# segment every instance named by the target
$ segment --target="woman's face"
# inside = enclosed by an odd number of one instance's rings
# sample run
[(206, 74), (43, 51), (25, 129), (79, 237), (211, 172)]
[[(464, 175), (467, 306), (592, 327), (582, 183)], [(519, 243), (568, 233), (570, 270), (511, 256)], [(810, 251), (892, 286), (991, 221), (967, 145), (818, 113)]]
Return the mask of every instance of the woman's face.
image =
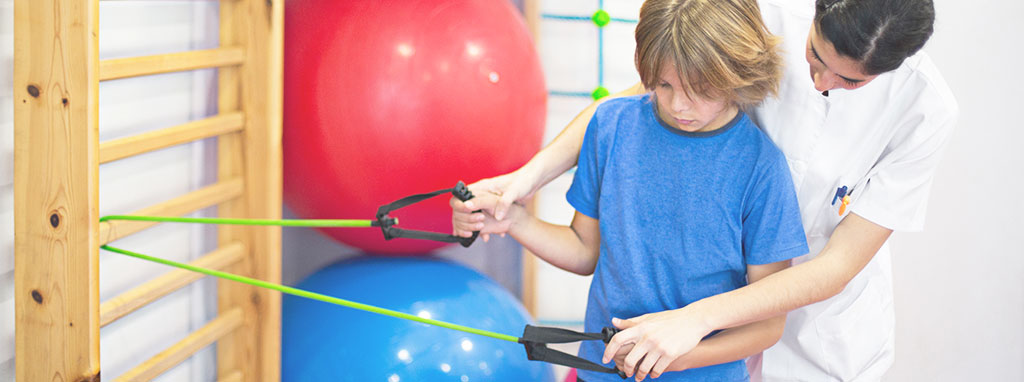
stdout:
[(736, 107), (730, 102), (723, 100), (706, 99), (695, 95), (689, 96), (674, 67), (670, 64), (665, 64), (660, 73), (654, 91), (658, 107), (658, 115), (664, 123), (674, 128), (688, 132), (702, 132), (715, 130), (725, 125), (735, 116)]
[(835, 49), (832, 43), (819, 34), (816, 27), (812, 25), (807, 41), (806, 56), (807, 61), (810, 65), (810, 74), (815, 86), (815, 89), (822, 92), (839, 88), (851, 90), (862, 87), (878, 76), (863, 73), (859, 62), (855, 60), (839, 54)]

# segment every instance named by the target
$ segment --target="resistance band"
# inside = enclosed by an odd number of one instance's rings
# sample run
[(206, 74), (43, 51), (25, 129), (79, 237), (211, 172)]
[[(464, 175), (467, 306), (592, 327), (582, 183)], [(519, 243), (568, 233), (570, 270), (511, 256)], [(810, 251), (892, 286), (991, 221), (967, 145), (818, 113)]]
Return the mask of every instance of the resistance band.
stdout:
[[(601, 333), (582, 333), (560, 328), (526, 325), (522, 336), (518, 337), (427, 318), (300, 289), (230, 273), (172, 261), (114, 247), (103, 245), (100, 249), (165, 265), (319, 301), (397, 318), (507, 341), (524, 344), (528, 359), (599, 372), (616, 374), (625, 379), (625, 373), (613, 367), (608, 367), (547, 347), (551, 343), (567, 343), (588, 340), (600, 340), (607, 343), (619, 330), (611, 327), (604, 328)], [(389, 212), (441, 194), (451, 193), (465, 202), (473, 197), (461, 180), (455, 188), (410, 196), (380, 207), (375, 220), (321, 219), (261, 219), (162, 217), (126, 215), (112, 215), (101, 217), (100, 222), (113, 220), (269, 226), (334, 227), (367, 227), (380, 226), (387, 240), (400, 237), (448, 242), (458, 242), (467, 248), (479, 234), (475, 231), (472, 237), (464, 238), (439, 233), (396, 228), (397, 219), (387, 216)]]
[(461, 180), (455, 187), (428, 193), (409, 196), (379, 207), (375, 220), (363, 219), (262, 219), (236, 218), (213, 218), (167, 217), (124, 215), (112, 215), (101, 217), (99, 221), (103, 222), (113, 220), (215, 224), (236, 225), (275, 226), (320, 227), (380, 227), (386, 240), (397, 238), (405, 238), (429, 240), (452, 243), (459, 243), (464, 247), (469, 247), (479, 235), (478, 231), (473, 232), (472, 237), (466, 238), (433, 232), (396, 228), (399, 219), (389, 216), (390, 212), (442, 194), (450, 193), (463, 201), (471, 199), (473, 195)]

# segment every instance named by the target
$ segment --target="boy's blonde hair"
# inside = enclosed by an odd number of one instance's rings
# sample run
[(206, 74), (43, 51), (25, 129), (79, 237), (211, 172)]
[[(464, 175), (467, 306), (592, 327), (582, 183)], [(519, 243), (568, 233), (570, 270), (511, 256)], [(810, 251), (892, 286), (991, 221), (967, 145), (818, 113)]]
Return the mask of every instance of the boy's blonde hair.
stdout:
[(781, 74), (781, 59), (776, 50), (778, 38), (768, 32), (763, 23), (756, 0), (647, 0), (642, 6), (635, 34), (636, 42), (635, 64), (646, 89), (655, 89), (664, 64), (674, 64), (687, 93), (707, 99), (724, 99), (741, 107), (756, 106), (769, 95), (776, 95)]

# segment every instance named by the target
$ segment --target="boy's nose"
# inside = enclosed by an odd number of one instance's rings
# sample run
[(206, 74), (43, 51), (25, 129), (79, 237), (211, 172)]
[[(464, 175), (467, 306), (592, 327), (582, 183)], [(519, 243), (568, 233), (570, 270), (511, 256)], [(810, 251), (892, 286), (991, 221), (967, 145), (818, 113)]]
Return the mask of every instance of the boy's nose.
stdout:
[(684, 94), (677, 94), (673, 99), (672, 108), (673, 106), (673, 111), (678, 112), (687, 111), (692, 107), (691, 102), (689, 98)]

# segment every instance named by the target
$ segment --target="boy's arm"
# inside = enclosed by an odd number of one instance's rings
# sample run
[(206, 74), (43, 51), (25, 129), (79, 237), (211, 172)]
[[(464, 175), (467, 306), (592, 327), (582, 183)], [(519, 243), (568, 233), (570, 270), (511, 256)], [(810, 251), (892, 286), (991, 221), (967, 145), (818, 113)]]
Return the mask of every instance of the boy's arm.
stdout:
[[(714, 365), (740, 360), (760, 352), (773, 345), (781, 338), (785, 324), (785, 314), (722, 331), (711, 337), (701, 341), (693, 350), (677, 358), (658, 357), (655, 352), (648, 352), (640, 359), (633, 359), (626, 355), (634, 347), (628, 346), (621, 348), (615, 358), (617, 365), (631, 377), (635, 371), (637, 381), (641, 381), (648, 375), (646, 371), (650, 371), (650, 377), (657, 378), (664, 372), (677, 371)], [(753, 284), (766, 277), (790, 266), (790, 260), (762, 265), (747, 265), (748, 281)], [(672, 321), (664, 321), (665, 325), (649, 326), (645, 334), (648, 340), (659, 337), (658, 330), (679, 330), (672, 326)], [(632, 327), (642, 322), (657, 322), (657, 313), (623, 321), (620, 328)]]
[(569, 169), (577, 162), (584, 135), (589, 124), (599, 105), (611, 99), (642, 94), (646, 91), (640, 82), (631, 87), (595, 101), (578, 114), (548, 145), (539, 152), (525, 165), (520, 170), (527, 176), (522, 180), (534, 191)]
[(600, 245), (600, 233), (598, 220), (577, 212), (574, 217), (570, 226), (565, 226), (550, 224), (528, 214), (521, 205), (515, 204), (509, 211), (509, 218), (512, 222), (508, 229), (509, 234), (535, 255), (557, 267), (570, 272), (582, 275), (592, 274), (596, 266)]

